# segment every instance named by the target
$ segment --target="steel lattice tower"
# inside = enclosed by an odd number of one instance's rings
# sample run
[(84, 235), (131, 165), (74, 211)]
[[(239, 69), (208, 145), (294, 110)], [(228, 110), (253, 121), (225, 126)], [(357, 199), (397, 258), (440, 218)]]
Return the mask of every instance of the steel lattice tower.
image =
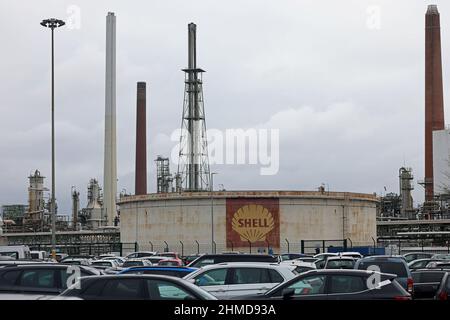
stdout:
[(206, 128), (202, 83), (202, 73), (206, 71), (196, 67), (196, 25), (191, 22), (188, 26), (188, 68), (181, 70), (185, 72), (185, 87), (182, 122), (181, 126), (180, 147), (178, 169), (182, 190), (191, 192), (202, 191), (209, 191), (209, 185), (210, 175), (207, 145)]

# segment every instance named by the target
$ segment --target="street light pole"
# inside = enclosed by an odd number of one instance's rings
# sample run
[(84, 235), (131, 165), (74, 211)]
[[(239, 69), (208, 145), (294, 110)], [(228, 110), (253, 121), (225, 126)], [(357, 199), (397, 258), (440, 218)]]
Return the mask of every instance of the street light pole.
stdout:
[(64, 21), (53, 18), (43, 20), (40, 24), (43, 26), (51, 29), (51, 140), (52, 148), (51, 146), (52, 160), (52, 176), (51, 199), (51, 206), (52, 234), (51, 240), (52, 250), (52, 255), (54, 259), (56, 252), (56, 223), (55, 200), (55, 143), (54, 120), (54, 29), (65, 25)]
[(213, 190), (214, 186), (213, 179), (214, 175), (218, 173), (212, 172), (214, 173), (210, 173), (210, 180), (211, 184), (210, 188), (211, 200), (211, 253), (214, 254), (214, 216), (213, 197)]

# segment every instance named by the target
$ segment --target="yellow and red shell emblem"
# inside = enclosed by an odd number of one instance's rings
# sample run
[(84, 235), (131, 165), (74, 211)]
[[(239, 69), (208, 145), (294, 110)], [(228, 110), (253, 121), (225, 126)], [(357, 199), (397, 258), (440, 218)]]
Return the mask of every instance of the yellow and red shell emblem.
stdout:
[(274, 229), (275, 224), (273, 216), (269, 210), (261, 205), (251, 204), (240, 207), (234, 214), (232, 220), (232, 229), (240, 235), (242, 241), (247, 241), (254, 242), (266, 240), (266, 236), (270, 231)]

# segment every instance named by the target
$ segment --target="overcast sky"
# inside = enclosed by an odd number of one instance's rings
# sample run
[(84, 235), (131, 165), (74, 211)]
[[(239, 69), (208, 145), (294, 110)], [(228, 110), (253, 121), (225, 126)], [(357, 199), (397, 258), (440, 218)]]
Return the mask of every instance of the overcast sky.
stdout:
[[(56, 194), (60, 213), (70, 213), (70, 186), (76, 186), (80, 192), (82, 207), (86, 202), (86, 188), (90, 178), (96, 177), (103, 184), (105, 33), (105, 17), (109, 10), (117, 15), (117, 109), (118, 191), (134, 192), (136, 81), (147, 81), (148, 192), (154, 192), (156, 187), (154, 158), (159, 154), (169, 156), (175, 143), (170, 140), (171, 133), (180, 127), (184, 85), (182, 68), (187, 67), (187, 23), (197, 23), (198, 66), (205, 69), (204, 82), (205, 109), (208, 128), (223, 130), (233, 128), (272, 128), (280, 130), (280, 167), (277, 175), (261, 176), (258, 165), (218, 165), (211, 168), (219, 173), (214, 180), (216, 188), (222, 183), (226, 189), (278, 189), (311, 190), (325, 182), (332, 191), (375, 192), (398, 192), (398, 169), (404, 165), (412, 167), (415, 178), (414, 202), (423, 201), (423, 188), (415, 183), (424, 176), (424, 16), (428, 2), (407, 0), (399, 1), (339, 1), (263, 0), (247, 1), (176, 0), (164, 1), (34, 1), (0, 0), (0, 26), (2, 41), (0, 56), (0, 204), (27, 203), (28, 175), (37, 168), (47, 177), (46, 186), (50, 187), (51, 150), (50, 111), (50, 32), (38, 24), (43, 18), (56, 17), (70, 22), (73, 27), (60, 28), (55, 34), (56, 110)], [(434, 1), (438, 6), (441, 16), (444, 83), (444, 98), (448, 97), (450, 41), (450, 1)], [(175, 173), (177, 163), (171, 163), (171, 169)]]

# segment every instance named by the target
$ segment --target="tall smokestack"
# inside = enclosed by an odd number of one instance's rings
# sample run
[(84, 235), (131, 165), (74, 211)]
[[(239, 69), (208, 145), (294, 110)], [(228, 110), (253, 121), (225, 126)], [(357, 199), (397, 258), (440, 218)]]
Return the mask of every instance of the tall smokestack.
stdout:
[(146, 138), (146, 82), (137, 82), (137, 101), (136, 124), (136, 152), (135, 185), (135, 194), (138, 195), (147, 194), (147, 161)]
[(440, 31), (440, 16), (436, 5), (429, 5), (425, 17), (425, 199), (428, 201), (433, 199), (434, 192), (433, 177), (433, 150), (432, 131), (444, 129), (443, 85), (442, 80), (441, 46)]
[(105, 96), (105, 134), (104, 157), (104, 184), (103, 207), (102, 219), (111, 227), (114, 223), (114, 219), (116, 215), (117, 172), (116, 153), (116, 18), (113, 12), (109, 12), (106, 18), (106, 61)]

